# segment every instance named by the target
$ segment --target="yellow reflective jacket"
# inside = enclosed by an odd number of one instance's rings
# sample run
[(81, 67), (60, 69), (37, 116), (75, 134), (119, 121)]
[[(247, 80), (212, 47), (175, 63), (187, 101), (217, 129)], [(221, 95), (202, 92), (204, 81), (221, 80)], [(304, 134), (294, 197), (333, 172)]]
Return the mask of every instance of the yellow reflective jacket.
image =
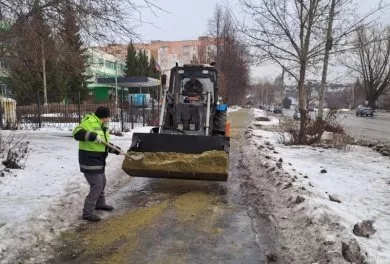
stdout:
[(79, 141), (79, 157), (80, 171), (86, 173), (99, 173), (104, 172), (106, 161), (105, 161), (109, 151), (107, 147), (103, 144), (94, 142), (95, 137), (91, 136), (91, 132), (93, 132), (100, 136), (102, 140), (108, 143), (110, 140), (110, 136), (107, 128), (98, 117), (94, 114), (90, 114), (81, 120), (80, 124), (74, 129), (72, 135), (75, 140)]

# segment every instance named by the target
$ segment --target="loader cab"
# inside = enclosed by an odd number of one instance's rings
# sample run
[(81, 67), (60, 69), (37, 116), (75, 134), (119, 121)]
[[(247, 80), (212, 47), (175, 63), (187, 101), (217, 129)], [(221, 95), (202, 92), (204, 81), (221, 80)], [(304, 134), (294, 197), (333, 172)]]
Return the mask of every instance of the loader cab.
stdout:
[(190, 96), (186, 92), (186, 84), (194, 80), (195, 80), (201, 84), (202, 89), (200, 99), (196, 102), (206, 104), (207, 102), (207, 93), (210, 92), (212, 105), (216, 104), (215, 96), (217, 93), (217, 72), (215, 68), (210, 66), (209, 67), (200, 65), (185, 65), (181, 67), (176, 67), (172, 69), (170, 83), (169, 87), (169, 91), (172, 95), (177, 97), (179, 103), (187, 103), (190, 101), (186, 99)]
[[(182, 66), (176, 66), (171, 71), (170, 84), (168, 90), (168, 105), (167, 109), (168, 115), (166, 119), (166, 124), (186, 134), (201, 135), (207, 134), (208, 124), (215, 110), (217, 102), (217, 72), (215, 68), (211, 66), (197, 65), (186, 65)], [(193, 88), (192, 91), (188, 92), (189, 82), (195, 83), (197, 87)], [(209, 106), (210, 112), (206, 112)], [(211, 101), (207, 101), (209, 97)]]

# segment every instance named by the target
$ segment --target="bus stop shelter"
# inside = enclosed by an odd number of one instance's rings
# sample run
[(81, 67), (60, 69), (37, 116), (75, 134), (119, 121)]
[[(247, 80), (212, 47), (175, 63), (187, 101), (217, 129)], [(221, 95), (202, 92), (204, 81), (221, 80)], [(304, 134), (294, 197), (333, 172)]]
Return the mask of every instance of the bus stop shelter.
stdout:
[(141, 93), (143, 92), (142, 88), (146, 88), (159, 87), (161, 82), (157, 79), (148, 77), (122, 77), (114, 78), (110, 77), (108, 78), (97, 78), (97, 83), (106, 85), (115, 86), (123, 88), (137, 88), (140, 90), (137, 92)]
[(160, 86), (161, 82), (157, 79), (148, 77), (109, 77), (107, 78), (97, 78), (97, 84), (101, 85), (114, 87), (115, 91), (119, 98), (125, 99), (133, 94), (136, 95), (143, 95), (147, 94), (149, 97), (159, 101), (161, 94)]

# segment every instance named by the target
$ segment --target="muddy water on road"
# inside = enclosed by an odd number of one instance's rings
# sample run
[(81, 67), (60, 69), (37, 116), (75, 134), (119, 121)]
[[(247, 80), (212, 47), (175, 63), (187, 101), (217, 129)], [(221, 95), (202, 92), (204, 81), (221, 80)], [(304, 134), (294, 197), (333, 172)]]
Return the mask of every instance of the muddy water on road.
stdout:
[(73, 232), (69, 232), (63, 235), (61, 254), (55, 257), (54, 263), (155, 263), (159, 264), (178, 263), (246, 263), (250, 264), (264, 263), (264, 257), (256, 241), (256, 235), (253, 230), (253, 223), (247, 212), (244, 199), (240, 196), (240, 173), (238, 164), (240, 157), (239, 147), (243, 134), (248, 122), (248, 113), (246, 109), (230, 114), (232, 130), (229, 179), (226, 183), (157, 179), (133, 178), (126, 187), (119, 188), (114, 198), (116, 202), (117, 214), (97, 224), (88, 224)]

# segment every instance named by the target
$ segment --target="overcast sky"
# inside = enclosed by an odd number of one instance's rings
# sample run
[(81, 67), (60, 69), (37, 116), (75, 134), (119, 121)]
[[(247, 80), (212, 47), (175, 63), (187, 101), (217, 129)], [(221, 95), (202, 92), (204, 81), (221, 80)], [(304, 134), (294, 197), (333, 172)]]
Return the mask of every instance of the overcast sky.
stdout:
[[(238, 4), (238, 0), (155, 0), (152, 2), (168, 11), (166, 12), (155, 10), (156, 15), (146, 9), (140, 14), (142, 21), (147, 22), (140, 26), (137, 31), (140, 35), (142, 42), (149, 42), (152, 40), (162, 40), (169, 41), (195, 39), (208, 33), (208, 20), (212, 17), (217, 4), (230, 6), (231, 10), (240, 16), (240, 8)], [(253, 66), (252, 69), (252, 79), (267, 77), (274, 78), (279, 74), (278, 69), (273, 66), (267, 66), (263, 67)], [(358, 8), (359, 12), (366, 13), (379, 3), (380, 0), (360, 0)], [(389, 9), (387, 11), (378, 15), (382, 23), (390, 24), (390, 13)], [(382, 3), (390, 5), (390, 0), (382, 0)], [(142, 0), (137, 0), (141, 2)]]
[(216, 4), (219, 3), (222, 5), (227, 1), (215, 0), (154, 0), (154, 3), (167, 11), (167, 12), (155, 10), (156, 15), (146, 9), (141, 15), (143, 21), (152, 23), (153, 24), (145, 23), (137, 30), (141, 35), (143, 41), (148, 42), (151, 40), (168, 40), (166, 41), (181, 40), (194, 39), (207, 33), (207, 26), (208, 20), (212, 17)]

